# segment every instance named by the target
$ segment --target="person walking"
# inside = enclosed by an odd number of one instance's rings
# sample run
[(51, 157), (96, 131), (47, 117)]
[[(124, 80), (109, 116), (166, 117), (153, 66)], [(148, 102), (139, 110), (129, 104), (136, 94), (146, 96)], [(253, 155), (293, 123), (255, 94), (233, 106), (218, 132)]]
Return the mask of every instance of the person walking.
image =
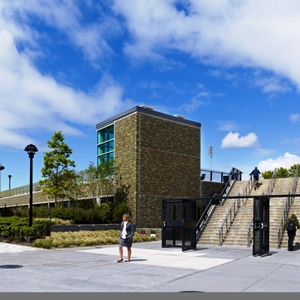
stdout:
[(127, 260), (124, 261), (126, 262), (130, 262), (131, 254), (131, 250), (134, 233), (135, 229), (132, 223), (132, 222), (131, 218), (129, 214), (124, 214), (122, 218), (120, 233), (119, 249), (120, 259), (116, 262), (122, 262), (123, 260), (123, 246), (127, 247), (127, 251), (128, 255)]
[(288, 236), (288, 251), (293, 251), (293, 242), (296, 235), (296, 228), (300, 228), (300, 225), (295, 214), (292, 214), (290, 218), (286, 220), (283, 227), (283, 231), (287, 230)]
[(257, 168), (256, 166), (255, 169), (248, 175), (253, 176), (254, 180), (254, 190), (256, 190), (256, 186), (259, 179), (259, 176), (260, 172)]

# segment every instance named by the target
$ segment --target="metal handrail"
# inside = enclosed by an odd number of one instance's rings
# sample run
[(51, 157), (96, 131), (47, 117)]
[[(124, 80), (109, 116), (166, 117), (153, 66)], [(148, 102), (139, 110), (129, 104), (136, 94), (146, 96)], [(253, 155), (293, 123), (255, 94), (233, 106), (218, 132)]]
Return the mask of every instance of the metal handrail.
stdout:
[[(221, 195), (222, 196), (226, 195), (225, 196), (229, 194), (236, 180), (241, 178), (241, 173), (238, 169), (234, 168), (232, 168), (228, 175), (229, 175), (229, 179), (225, 185), (221, 193), (219, 194), (214, 194), (213, 196), (207, 205), (196, 225), (196, 231), (197, 229), (196, 237), (198, 240), (201, 235), (216, 207), (217, 206), (212, 204), (215, 196)], [(219, 200), (219, 205), (223, 205), (224, 201), (224, 199)]]
[[(240, 205), (240, 199), (238, 198), (236, 199), (235, 199), (221, 227), (219, 231), (219, 245), (221, 246), (226, 235), (229, 230), (234, 219), (239, 209)], [(223, 228), (225, 224), (226, 226), (225, 237)], [(237, 196), (241, 195), (238, 192)], [(228, 222), (228, 217), (230, 217), (229, 220)]]
[(277, 175), (277, 168), (275, 168), (272, 175), (268, 188), (266, 192), (267, 196), (268, 195), (272, 194), (275, 184)]
[[(290, 207), (294, 202), (294, 197), (292, 197), (288, 196), (286, 200), (283, 212), (278, 230), (278, 236), (277, 247), (280, 248), (283, 236), (284, 231), (283, 230), (283, 225), (286, 221), (288, 217), (288, 212), (289, 214)], [(298, 176), (298, 165), (297, 165), (295, 173), (292, 187), (291, 192), (288, 193), (290, 194), (295, 194), (297, 188)]]
[[(251, 191), (251, 178), (250, 178), (244, 190), (242, 195), (245, 196), (249, 195)], [(243, 199), (243, 205), (245, 205), (247, 201), (248, 198), (244, 198), (246, 199)]]
[[(266, 195), (268, 195), (272, 194), (275, 185), (277, 174), (277, 168), (274, 169), (274, 170), (268, 186), (266, 193)], [(248, 228), (247, 235), (247, 246), (250, 247), (250, 234), (251, 230), (253, 227), (253, 217)], [(261, 194), (264, 195), (264, 192)]]

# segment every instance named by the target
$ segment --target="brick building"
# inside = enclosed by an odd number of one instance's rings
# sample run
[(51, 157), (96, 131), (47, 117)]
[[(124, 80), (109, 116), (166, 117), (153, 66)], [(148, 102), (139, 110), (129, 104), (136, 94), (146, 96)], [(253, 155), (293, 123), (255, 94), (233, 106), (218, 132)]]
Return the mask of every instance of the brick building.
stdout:
[(129, 206), (132, 212), (133, 221), (138, 227), (157, 228), (161, 227), (161, 211), (163, 198), (200, 197), (200, 150), (201, 124), (177, 115), (173, 116), (156, 111), (152, 108), (144, 106), (136, 106), (96, 125), (97, 133), (97, 161), (98, 165), (102, 162), (113, 158), (121, 165), (122, 183), (130, 185)]

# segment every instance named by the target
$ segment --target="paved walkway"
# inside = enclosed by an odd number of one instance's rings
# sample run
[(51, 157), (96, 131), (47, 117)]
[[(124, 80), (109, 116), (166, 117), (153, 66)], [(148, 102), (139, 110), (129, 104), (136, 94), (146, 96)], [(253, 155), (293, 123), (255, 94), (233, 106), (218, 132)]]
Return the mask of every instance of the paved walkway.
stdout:
[[(8, 244), (0, 242), (0, 266), (7, 265), (20, 265), (20, 268), (8, 269), (0, 268), (0, 292), (90, 292), (130, 292), (134, 293), (143, 292), (234, 292), (300, 292), (300, 250), (290, 252), (285, 249), (270, 249), (269, 255), (262, 257), (252, 257), (252, 248), (224, 246), (197, 245), (197, 250), (182, 252), (180, 248), (161, 248), (161, 241), (147, 243), (133, 244), (131, 262), (116, 263), (118, 256), (118, 245), (80, 248), (48, 250)], [(128, 251), (126, 249), (124, 259)]]

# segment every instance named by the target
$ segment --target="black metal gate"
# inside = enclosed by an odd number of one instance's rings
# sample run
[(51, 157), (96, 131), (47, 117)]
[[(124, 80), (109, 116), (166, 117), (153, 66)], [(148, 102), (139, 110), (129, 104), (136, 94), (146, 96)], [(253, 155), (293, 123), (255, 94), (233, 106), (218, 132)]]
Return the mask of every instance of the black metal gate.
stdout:
[(263, 197), (255, 197), (253, 203), (254, 203), (253, 212), (253, 256), (262, 255), (269, 253), (269, 198)]
[(163, 205), (162, 210), (162, 247), (166, 247), (171, 246), (176, 247), (182, 247), (182, 251), (184, 251), (192, 249), (196, 249), (196, 201), (187, 199), (183, 199), (173, 200), (164, 199), (162, 205)]

